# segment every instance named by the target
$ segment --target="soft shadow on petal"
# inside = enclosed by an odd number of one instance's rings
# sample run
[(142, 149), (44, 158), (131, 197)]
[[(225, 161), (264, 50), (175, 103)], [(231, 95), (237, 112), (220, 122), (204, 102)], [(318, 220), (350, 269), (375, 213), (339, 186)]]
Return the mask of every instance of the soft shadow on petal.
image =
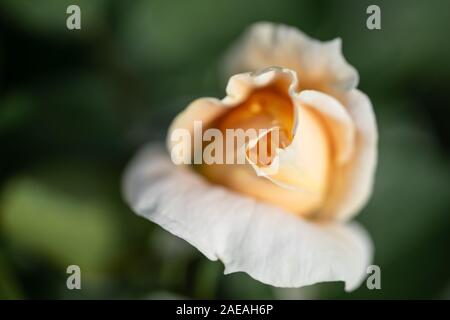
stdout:
[(285, 25), (263, 22), (252, 25), (225, 57), (225, 70), (226, 76), (238, 73), (258, 70), (273, 66), (285, 67), (297, 71), (301, 89), (313, 89), (337, 95), (356, 87), (359, 79), (357, 71), (350, 65), (346, 61), (342, 54), (341, 45), (341, 40), (338, 38), (331, 41), (322, 42), (311, 38), (299, 30)]
[(340, 220), (348, 220), (358, 213), (368, 200), (372, 192), (377, 161), (377, 152), (378, 134), (375, 116), (370, 100), (365, 94), (355, 88), (346, 95), (346, 107), (353, 120), (356, 130), (356, 136), (354, 154), (352, 160), (335, 172), (332, 189), (326, 205), (323, 210), (323, 214), (326, 216), (334, 217)]
[(341, 164), (344, 163), (350, 159), (353, 153), (355, 138), (355, 126), (349, 113), (341, 103), (333, 97), (323, 93), (313, 90), (304, 90), (298, 94), (296, 101), (315, 110), (323, 120), (331, 136), (336, 154), (336, 161)]
[(160, 225), (167, 230), (189, 242), (211, 260), (221, 259), (225, 266), (225, 273), (244, 271), (261, 282), (280, 287), (298, 287), (326, 281), (344, 281), (346, 290), (352, 290), (358, 287), (366, 274), (366, 268), (372, 258), (372, 247), (370, 239), (364, 230), (356, 224), (319, 224), (305, 221), (282, 210), (236, 194), (222, 187), (210, 185), (187, 166), (174, 166), (163, 148), (147, 147), (132, 161), (124, 177), (124, 194), (131, 207), (140, 215)]
[[(283, 149), (277, 148), (272, 163), (268, 166), (253, 166), (258, 176), (265, 177), (277, 185), (285, 189), (307, 194), (319, 200), (317, 206), (321, 204), (323, 199), (326, 195), (330, 163), (330, 143), (327, 133), (324, 129), (321, 121), (318, 116), (308, 108), (301, 105), (296, 105), (297, 120), (292, 142)], [(294, 95), (290, 96), (295, 99)]]

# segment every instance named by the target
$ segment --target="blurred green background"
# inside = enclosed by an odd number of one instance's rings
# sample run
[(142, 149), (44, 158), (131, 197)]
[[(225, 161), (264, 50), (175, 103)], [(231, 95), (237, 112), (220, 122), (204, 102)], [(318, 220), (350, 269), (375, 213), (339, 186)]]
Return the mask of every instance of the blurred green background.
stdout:
[[(26, 0), (0, 0), (0, 298), (126, 298), (294, 298), (369, 298), (450, 298), (450, 168), (449, 164), (450, 136), (450, 82), (449, 1), (348, 1), (192, 0), (188, 1)], [(371, 201), (358, 218), (371, 233), (376, 247), (375, 263), (381, 266), (381, 290), (368, 290), (364, 284), (355, 293), (344, 293), (342, 283), (328, 283), (301, 289), (278, 289), (259, 283), (243, 273), (224, 276), (222, 263), (209, 261), (192, 247), (153, 224), (134, 215), (123, 202), (121, 194), (121, 175), (128, 160), (141, 145), (149, 141), (163, 141), (169, 121), (190, 101), (199, 96), (224, 96), (224, 84), (219, 72), (224, 51), (250, 23), (263, 20), (274, 21), (296, 26), (310, 35), (323, 40), (342, 37), (344, 55), (360, 72), (360, 87), (373, 101), (380, 129), (380, 156), (375, 191)], [(82, 290), (66, 290), (66, 267), (71, 264), (80, 265), (82, 272)], [(366, 28), (366, 7), (378, 3), (382, 13), (382, 30), (371, 31)], [(82, 15), (80, 32), (66, 29), (66, 9), (69, 4), (79, 4)]]

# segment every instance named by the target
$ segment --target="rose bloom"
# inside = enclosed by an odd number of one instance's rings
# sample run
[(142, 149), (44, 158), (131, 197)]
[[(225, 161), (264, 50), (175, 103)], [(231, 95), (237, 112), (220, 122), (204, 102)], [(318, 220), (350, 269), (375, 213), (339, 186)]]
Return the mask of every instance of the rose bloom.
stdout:
[[(259, 23), (252, 26), (232, 48), (226, 56), (224, 68), (230, 76), (223, 99), (201, 98), (193, 102), (175, 118), (169, 129), (167, 141), (169, 152), (154, 146), (145, 147), (130, 164), (124, 178), (124, 192), (127, 201), (136, 213), (158, 224), (175, 235), (186, 240), (211, 260), (219, 259), (225, 264), (225, 274), (241, 271), (264, 283), (280, 287), (299, 287), (325, 281), (344, 281), (346, 290), (352, 290), (358, 287), (366, 275), (366, 269), (372, 259), (373, 252), (370, 239), (361, 226), (348, 221), (360, 211), (371, 194), (377, 156), (377, 127), (371, 103), (367, 96), (357, 89), (358, 73), (342, 56), (340, 38), (325, 43), (312, 39), (295, 28), (267, 23)], [(278, 166), (277, 172), (270, 171), (270, 164), (263, 165), (257, 162), (241, 164), (226, 164), (176, 165), (169, 153), (174, 144), (170, 133), (179, 128), (193, 132), (194, 121), (202, 121), (203, 128), (216, 128), (222, 132), (227, 129), (280, 129), (280, 139), (278, 148), (270, 160)]]

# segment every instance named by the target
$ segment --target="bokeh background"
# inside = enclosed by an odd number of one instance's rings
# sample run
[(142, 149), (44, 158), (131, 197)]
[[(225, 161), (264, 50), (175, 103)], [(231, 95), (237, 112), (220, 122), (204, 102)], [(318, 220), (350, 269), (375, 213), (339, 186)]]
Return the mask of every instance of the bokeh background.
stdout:
[[(131, 298), (258, 298), (265, 299), (368, 298), (450, 298), (450, 125), (450, 40), (449, 1), (360, 1), (192, 0), (188, 1), (26, 0), (0, 0), (0, 299)], [(241, 273), (224, 276), (222, 263), (209, 261), (191, 246), (131, 212), (124, 203), (121, 194), (121, 176), (127, 162), (139, 146), (149, 141), (163, 142), (169, 121), (192, 100), (200, 96), (224, 96), (224, 82), (219, 71), (224, 51), (249, 24), (262, 19), (296, 26), (310, 35), (323, 40), (342, 37), (345, 57), (360, 71), (360, 86), (372, 99), (380, 128), (380, 157), (374, 196), (357, 219), (371, 232), (376, 248), (375, 263), (381, 266), (381, 290), (369, 290), (364, 286), (350, 294), (343, 292), (343, 283), (327, 283), (301, 289), (278, 289), (260, 283)], [(80, 265), (82, 272), (82, 290), (66, 290), (66, 267), (72, 264)], [(366, 7), (378, 3), (382, 12), (382, 30), (369, 31), (366, 27)], [(66, 9), (69, 4), (79, 4), (82, 15), (80, 32), (66, 29)]]

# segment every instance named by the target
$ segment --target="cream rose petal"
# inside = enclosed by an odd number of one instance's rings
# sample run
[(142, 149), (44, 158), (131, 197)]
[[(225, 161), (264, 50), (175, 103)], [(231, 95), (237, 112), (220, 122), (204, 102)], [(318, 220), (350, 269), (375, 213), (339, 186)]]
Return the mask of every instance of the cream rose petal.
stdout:
[(309, 141), (304, 137), (307, 133), (302, 122), (304, 115), (304, 108), (309, 108), (314, 111), (317, 116), (319, 116), (324, 125), (324, 129), (330, 133), (330, 137), (334, 152), (333, 163), (333, 170), (340, 170), (340, 166), (352, 161), (355, 149), (356, 129), (354, 122), (349, 112), (338, 100), (331, 96), (321, 92), (313, 90), (304, 90), (298, 93), (290, 89), (289, 94), (296, 107), (296, 114), (297, 118), (294, 136), (292, 143), (284, 149), (277, 150), (277, 156), (271, 166), (260, 168), (252, 164), (258, 175), (265, 176), (275, 183), (286, 188), (292, 188), (309, 192), (313, 192), (317, 189), (314, 183), (314, 179), (308, 179), (308, 175), (302, 167), (305, 164), (301, 157), (305, 155), (302, 144)]
[(331, 41), (323, 42), (311, 38), (296, 28), (278, 24), (264, 22), (254, 24), (232, 48), (226, 56), (225, 71), (227, 76), (238, 73), (255, 71), (274, 66), (289, 68), (297, 72), (301, 89), (314, 89), (338, 96), (343, 92), (356, 88), (359, 79), (357, 71), (350, 65), (346, 61), (342, 54), (341, 45), (341, 39), (337, 38)]
[(332, 96), (313, 90), (303, 90), (294, 99), (301, 105), (308, 106), (317, 112), (324, 122), (331, 135), (336, 153), (336, 160), (338, 164), (346, 163), (353, 155), (355, 139), (355, 126), (350, 114), (342, 104)]
[(162, 148), (144, 148), (131, 163), (124, 177), (124, 191), (127, 201), (138, 214), (160, 225), (170, 232), (184, 239), (196, 247), (207, 257), (212, 260), (220, 259), (225, 264), (225, 274), (242, 271), (264, 283), (281, 287), (298, 287), (326, 281), (344, 281), (346, 290), (352, 290), (359, 286), (366, 273), (366, 268), (372, 257), (372, 245), (365, 231), (358, 224), (318, 224), (305, 221), (282, 210), (234, 193), (224, 188), (210, 184), (185, 166), (176, 167)]
[(359, 212), (368, 200), (372, 192), (373, 184), (377, 161), (377, 152), (378, 134), (375, 116), (370, 100), (366, 95), (357, 89), (352, 89), (345, 97), (346, 103), (346, 107), (353, 121), (356, 131), (354, 153), (352, 159), (343, 166), (339, 167), (335, 174), (331, 191), (326, 204), (322, 211), (324, 215), (342, 220), (348, 220)]

